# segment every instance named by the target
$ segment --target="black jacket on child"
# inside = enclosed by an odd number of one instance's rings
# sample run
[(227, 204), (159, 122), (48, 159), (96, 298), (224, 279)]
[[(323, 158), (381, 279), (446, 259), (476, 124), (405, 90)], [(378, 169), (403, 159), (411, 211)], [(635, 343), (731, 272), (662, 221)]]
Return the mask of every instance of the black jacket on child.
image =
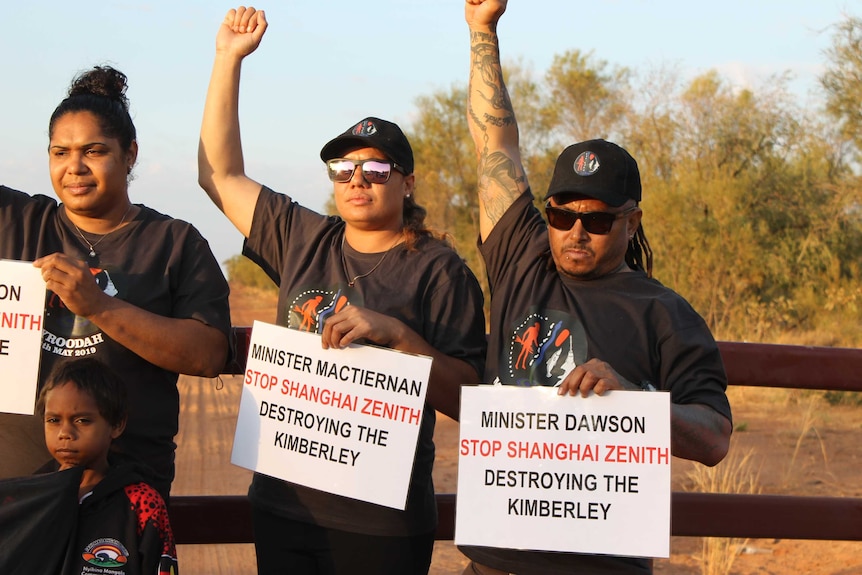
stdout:
[(116, 569), (125, 575), (158, 574), (174, 575), (178, 573), (175, 543), (165, 503), (157, 491), (142, 480), (140, 472), (131, 464), (120, 464), (109, 468), (108, 474), (80, 503), (76, 533), (68, 553), (62, 575), (80, 575), (104, 572), (93, 567), (111, 570)]
[(0, 480), (0, 573), (10, 575), (39, 573), (65, 575), (93, 575), (97, 573), (122, 573), (126, 575), (174, 575), (178, 573), (175, 543), (164, 500), (152, 487), (142, 481), (140, 472), (134, 464), (111, 465), (105, 478), (79, 503), (78, 490), (83, 469), (78, 468), (11, 479)]

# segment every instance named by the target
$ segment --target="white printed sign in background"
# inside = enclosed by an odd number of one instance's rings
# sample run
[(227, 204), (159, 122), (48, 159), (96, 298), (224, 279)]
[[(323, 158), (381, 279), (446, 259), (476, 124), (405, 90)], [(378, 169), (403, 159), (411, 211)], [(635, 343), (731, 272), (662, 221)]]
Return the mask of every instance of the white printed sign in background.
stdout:
[(39, 269), (34, 267), (31, 262), (0, 260), (0, 412), (23, 414), (33, 414), (39, 369), (46, 288)]
[(321, 336), (256, 321), (253, 327), (231, 460), (233, 464), (268, 475), (324, 491), (397, 509), (404, 509), (424, 407), (432, 358), (377, 347), (353, 345), (344, 349), (321, 349)]
[(466, 386), (462, 387), (455, 544), (534, 550), (660, 557), (669, 557), (670, 527), (670, 405), (668, 393), (612, 392), (600, 397), (558, 397), (556, 387)]

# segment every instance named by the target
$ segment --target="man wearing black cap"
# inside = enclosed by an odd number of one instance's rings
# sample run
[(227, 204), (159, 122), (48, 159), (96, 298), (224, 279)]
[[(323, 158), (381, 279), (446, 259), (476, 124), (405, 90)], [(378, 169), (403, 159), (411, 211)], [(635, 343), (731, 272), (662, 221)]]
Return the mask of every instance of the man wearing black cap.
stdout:
[[(651, 278), (651, 253), (641, 225), (641, 186), (637, 163), (621, 146), (599, 139), (573, 144), (559, 155), (546, 198), (547, 224), (535, 206), (520, 156), (518, 128), (502, 74), (496, 24), (506, 8), (506, 0), (466, 0), (465, 12), (471, 39), (471, 61), (467, 117), (479, 159), (480, 251), (486, 263), (491, 291), (491, 329), (485, 378), (495, 384), (557, 386), (560, 395), (602, 395), (610, 390), (653, 391), (657, 389), (672, 394), (672, 454), (713, 466), (726, 455), (731, 431), (731, 414), (726, 395), (726, 378), (718, 348), (704, 321), (683, 298)], [(650, 559), (567, 553), (549, 553), (482, 547), (462, 547), (462, 551), (473, 560), (464, 574), (541, 574), (620, 573), (651, 574)]]
[(258, 573), (334, 575), (346, 574), (425, 575), (430, 564), (437, 521), (436, 504), (431, 476), (434, 454), (435, 409), (458, 418), (459, 384), (479, 381), (485, 350), (483, 298), (479, 283), (456, 252), (424, 226), (425, 211), (414, 201), (414, 158), (409, 142), (397, 124), (373, 117), (363, 119), (324, 145), (319, 156), (326, 164), (339, 217), (328, 217), (303, 207), (246, 176), (239, 134), (238, 99), (241, 61), (258, 47), (267, 24), (263, 12), (241, 7), (228, 12), (216, 39), (216, 56), (206, 100), (199, 151), (199, 184), (246, 238), (242, 252), (261, 267), (279, 286), (277, 324), (320, 334), (323, 348), (340, 349), (356, 341), (432, 357), (433, 362), (404, 511), (345, 497), (255, 473), (249, 492), (253, 513)]

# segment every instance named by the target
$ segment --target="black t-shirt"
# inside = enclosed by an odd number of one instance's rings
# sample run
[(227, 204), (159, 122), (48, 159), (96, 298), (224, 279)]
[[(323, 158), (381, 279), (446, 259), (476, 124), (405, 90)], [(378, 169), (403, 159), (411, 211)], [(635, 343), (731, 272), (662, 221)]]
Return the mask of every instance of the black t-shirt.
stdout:
[[(0, 186), (0, 258), (29, 261), (58, 251), (88, 263), (95, 279), (104, 292), (152, 313), (167, 317), (198, 320), (229, 335), (228, 285), (206, 241), (192, 225), (169, 217), (143, 206), (131, 222), (99, 240), (96, 259), (88, 257), (89, 250), (67, 217), (63, 207), (47, 196), (32, 196)], [(178, 374), (155, 366), (113, 340), (94, 324), (70, 312), (54, 293), (47, 294), (39, 378), (44, 379), (58, 359), (92, 355), (110, 366), (128, 386), (129, 418), (125, 433), (114, 442), (114, 449), (143, 461), (153, 468), (160, 482), (173, 479), (174, 437), (178, 430), (179, 397), (176, 385)], [(0, 414), (0, 435), (20, 433), (21, 422), (34, 417)], [(15, 470), (14, 474), (32, 473), (36, 467)], [(11, 475), (6, 467), (7, 458), (3, 457), (3, 476)]]
[[(557, 272), (550, 252), (546, 224), (533, 203), (530, 191), (523, 193), (506, 212), (480, 248), (487, 267), (491, 292), (491, 328), (485, 381), (507, 385), (558, 385), (573, 368), (595, 357), (608, 363), (622, 376), (633, 383), (648, 381), (660, 390), (670, 391), (672, 403), (708, 405), (730, 420), (731, 410), (725, 393), (727, 382), (718, 347), (705, 322), (681, 296), (639, 271), (628, 270), (587, 281), (574, 280)], [(474, 560), (489, 566), (521, 574), (618, 573), (650, 573), (649, 559), (558, 553), (525, 552), (481, 547), (465, 547), (461, 550)]]
[[(357, 305), (399, 319), (441, 353), (466, 361), (482, 374), (485, 349), (483, 298), (478, 281), (460, 257), (442, 241), (429, 238), (420, 239), (412, 251), (401, 243), (384, 254), (361, 254), (343, 242), (345, 225), (340, 218), (323, 216), (292, 202), (290, 198), (264, 187), (257, 202), (250, 235), (245, 244), (244, 254), (260, 265), (279, 286), (277, 324), (318, 334), (326, 317), (346, 305)], [(289, 518), (330, 528), (374, 535), (408, 535), (428, 532), (436, 527), (436, 506), (431, 476), (434, 454), (433, 436), (436, 414), (429, 406), (424, 411), (405, 512), (336, 495), (256, 474), (249, 492), (253, 503)], [(378, 268), (349, 287), (348, 282), (357, 273), (372, 269), (378, 263)], [(342, 251), (353, 274), (347, 278)]]

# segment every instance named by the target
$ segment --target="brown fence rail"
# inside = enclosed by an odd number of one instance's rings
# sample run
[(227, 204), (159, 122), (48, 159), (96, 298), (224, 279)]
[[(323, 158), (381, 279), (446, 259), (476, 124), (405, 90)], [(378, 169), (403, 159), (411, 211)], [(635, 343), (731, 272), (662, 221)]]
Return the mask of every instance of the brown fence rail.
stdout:
[[(862, 541), (862, 498), (853, 498), (673, 492), (671, 518), (673, 536), (693, 536)], [(718, 342), (731, 385), (845, 391), (862, 391), (862, 349), (830, 348), (787, 345)], [(177, 544), (253, 543), (250, 505), (244, 495), (230, 496), (176, 496), (171, 498), (171, 519)], [(455, 493), (437, 494), (439, 518), (437, 540), (451, 540), (454, 536)], [(226, 374), (242, 374), (252, 332), (247, 326), (233, 329), (235, 354), (224, 370)]]

